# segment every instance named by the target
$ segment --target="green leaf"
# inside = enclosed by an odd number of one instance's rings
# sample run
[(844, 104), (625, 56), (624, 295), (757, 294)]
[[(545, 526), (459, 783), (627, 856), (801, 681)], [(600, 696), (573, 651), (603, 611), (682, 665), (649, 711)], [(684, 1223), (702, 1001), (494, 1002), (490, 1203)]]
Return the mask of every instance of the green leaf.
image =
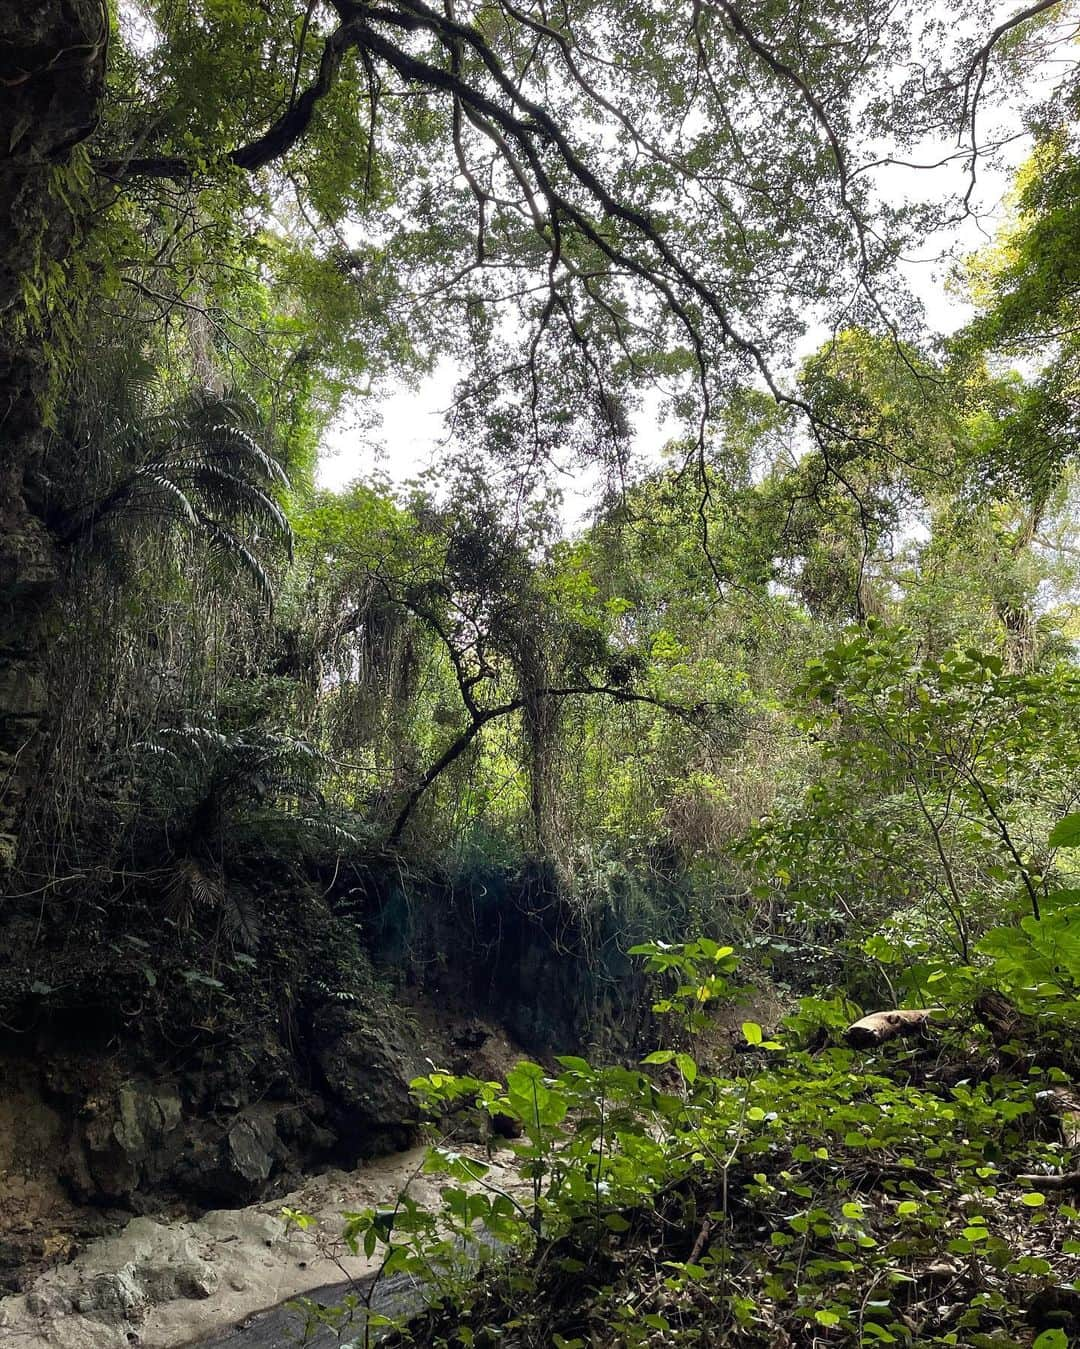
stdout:
[(748, 1044), (756, 1046), (761, 1044), (763, 1039), (763, 1034), (761, 1026), (757, 1023), (748, 1021), (742, 1023), (741, 1030)]
[(676, 1064), (680, 1072), (687, 1083), (694, 1084), (698, 1075), (698, 1068), (696, 1062), (690, 1055), (683, 1053), (678, 1053), (675, 1057)]
[(833, 1327), (839, 1325), (842, 1319), (839, 1313), (831, 1310), (824, 1309), (814, 1312), (814, 1320), (820, 1325), (824, 1327)]
[(1069, 1349), (1068, 1337), (1063, 1330), (1055, 1328), (1041, 1332), (1033, 1342), (1032, 1349)]
[(862, 1327), (862, 1334), (863, 1344), (872, 1343), (888, 1343), (893, 1344), (897, 1343), (897, 1338), (884, 1327), (872, 1321), (865, 1321)]
[(1046, 1204), (1046, 1196), (1040, 1192), (1032, 1191), (1021, 1196), (1021, 1203), (1030, 1208), (1039, 1208)]
[(585, 1074), (589, 1074), (592, 1070), (590, 1065), (585, 1059), (574, 1056), (557, 1056), (556, 1061), (563, 1067), (571, 1071)]
[(1059, 848), (1064, 847), (1080, 847), (1080, 813), (1071, 813), (1059, 821), (1052, 830), (1049, 837), (1049, 843), (1051, 847)]

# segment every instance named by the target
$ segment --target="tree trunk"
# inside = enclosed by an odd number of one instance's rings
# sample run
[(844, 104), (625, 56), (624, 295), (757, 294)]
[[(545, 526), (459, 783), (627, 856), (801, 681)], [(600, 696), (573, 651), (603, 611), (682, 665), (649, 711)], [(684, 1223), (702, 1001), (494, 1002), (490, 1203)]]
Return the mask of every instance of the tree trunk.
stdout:
[(52, 374), (47, 316), (34, 323), (26, 305), (27, 282), (39, 287), (49, 263), (64, 265), (79, 232), (78, 195), (62, 177), (77, 145), (92, 132), (104, 88), (108, 17), (103, 0), (0, 0), (0, 271), (0, 876), (13, 863), (25, 804), (33, 779), (49, 701), (43, 675), (48, 628), (58, 583), (58, 547), (34, 508), (33, 482), (43, 448), (43, 412)]

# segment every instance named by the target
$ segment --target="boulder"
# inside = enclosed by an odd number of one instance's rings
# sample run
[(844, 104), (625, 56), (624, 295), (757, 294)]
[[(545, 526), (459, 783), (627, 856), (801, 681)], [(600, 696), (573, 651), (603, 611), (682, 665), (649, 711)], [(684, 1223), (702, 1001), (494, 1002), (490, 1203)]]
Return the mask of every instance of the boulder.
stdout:
[(112, 1095), (86, 1098), (72, 1133), (63, 1170), (65, 1180), (79, 1199), (129, 1204), (138, 1191), (159, 1183), (169, 1172), (183, 1147), (183, 1113), (179, 1091), (173, 1083), (155, 1084), (143, 1081), (128, 1081)]
[(288, 1151), (278, 1136), (277, 1121), (280, 1108), (261, 1104), (243, 1110), (229, 1119), (226, 1127), (212, 1120), (189, 1121), (189, 1135), (185, 1148), (170, 1177), (178, 1189), (211, 1204), (246, 1204), (263, 1196), (270, 1181), (288, 1159)]
[(420, 1050), (418, 1039), (398, 1010), (395, 1020), (389, 1008), (383, 1013), (372, 1010), (329, 1006), (318, 1009), (313, 1016), (312, 1037), (314, 1058), (325, 1085), (329, 1119), (339, 1139), (339, 1150), (348, 1158), (362, 1157), (408, 1146), (414, 1138), (420, 1115), (408, 1089), (411, 1080), (429, 1070)]

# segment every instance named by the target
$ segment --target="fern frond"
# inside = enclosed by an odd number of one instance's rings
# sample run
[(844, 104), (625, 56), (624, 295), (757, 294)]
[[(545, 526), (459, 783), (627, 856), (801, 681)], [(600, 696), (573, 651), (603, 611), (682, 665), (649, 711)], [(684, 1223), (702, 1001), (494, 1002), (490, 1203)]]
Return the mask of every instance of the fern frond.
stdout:
[(84, 460), (96, 456), (101, 465), (91, 474), (96, 486), (95, 494), (70, 511), (70, 526), (64, 538), (71, 546), (94, 547), (106, 526), (111, 540), (122, 549), (125, 528), (138, 532), (159, 523), (166, 538), (185, 533), (201, 536), (211, 552), (232, 562), (253, 580), (269, 606), (273, 601), (269, 575), (256, 550), (260, 534), (284, 542), (291, 557), (292, 540), (288, 522), (271, 489), (289, 486), (284, 469), (259, 441), (260, 415), (256, 402), (244, 393), (197, 389), (165, 407), (160, 407), (160, 388), (150, 367), (125, 353), (131, 389), (117, 390), (79, 430), (77, 442), (85, 445)]
[(162, 494), (179, 512), (182, 519), (192, 526), (198, 525), (197, 516), (191, 500), (181, 487), (160, 472), (157, 465), (136, 471), (134, 476), (136, 483), (140, 486)]
[[(189, 759), (195, 757), (204, 763), (210, 762), (211, 757), (228, 748), (229, 740), (225, 734), (210, 726), (196, 725), (159, 728), (156, 739), (141, 743), (148, 752), (163, 755), (179, 763), (183, 755)], [(163, 744), (162, 737), (168, 742)]]
[(257, 950), (261, 939), (262, 931), (261, 914), (255, 897), (243, 890), (225, 889), (222, 898), (222, 917), (226, 935), (240, 948), (249, 953)]
[(199, 512), (200, 530), (212, 550), (221, 558), (233, 563), (246, 572), (255, 585), (269, 609), (273, 608), (273, 588), (268, 574), (260, 561), (235, 533), (219, 522)]
[(197, 861), (188, 856), (176, 862), (164, 892), (167, 912), (182, 933), (189, 929), (199, 908), (220, 909), (224, 902), (226, 893), (221, 878), (209, 875)]

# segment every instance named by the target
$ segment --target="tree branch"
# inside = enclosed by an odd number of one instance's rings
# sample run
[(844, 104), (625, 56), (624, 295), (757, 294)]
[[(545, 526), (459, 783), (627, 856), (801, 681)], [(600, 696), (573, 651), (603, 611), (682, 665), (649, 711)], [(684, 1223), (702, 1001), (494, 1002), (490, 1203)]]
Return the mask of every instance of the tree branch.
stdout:
[[(296, 144), (308, 130), (318, 105), (332, 87), (344, 55), (359, 44), (364, 26), (351, 20), (340, 25), (325, 41), (316, 78), (299, 96), (291, 100), (288, 108), (262, 135), (248, 144), (233, 150), (227, 157), (228, 161), (244, 170), (255, 171), (278, 159)], [(194, 169), (190, 160), (182, 156), (148, 156), (123, 160), (99, 161), (95, 167), (104, 175), (115, 179), (146, 178), (185, 180), (193, 177)]]
[(565, 698), (587, 695), (602, 695), (620, 703), (649, 705), (688, 721), (700, 719), (704, 711), (705, 704), (689, 706), (669, 702), (659, 697), (609, 685), (581, 683), (574, 685), (533, 689), (495, 707), (477, 708), (471, 712), (472, 721), (451, 743), (428, 769), (410, 792), (396, 818), (387, 839), (390, 847), (397, 843), (422, 797), (441, 775), (462, 756), (488, 723), (522, 710), (532, 700), (548, 698)]

